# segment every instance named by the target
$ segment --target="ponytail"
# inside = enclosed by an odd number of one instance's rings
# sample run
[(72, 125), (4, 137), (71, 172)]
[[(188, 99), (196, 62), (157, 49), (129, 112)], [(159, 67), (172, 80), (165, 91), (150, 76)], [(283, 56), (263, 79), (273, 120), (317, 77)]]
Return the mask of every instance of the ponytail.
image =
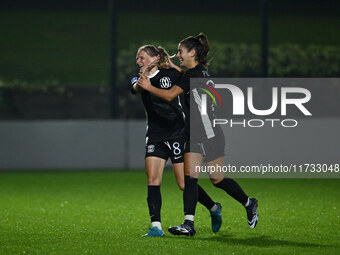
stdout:
[(207, 56), (209, 52), (210, 48), (207, 36), (206, 36), (202, 33), (200, 33), (197, 37), (196, 35), (196, 39), (202, 44), (203, 48), (203, 49), (202, 53)]
[(169, 66), (169, 60), (168, 58), (169, 56), (167, 52), (163, 47), (159, 46), (157, 48), (159, 53), (158, 54), (159, 58), (158, 67), (161, 68), (168, 68)]

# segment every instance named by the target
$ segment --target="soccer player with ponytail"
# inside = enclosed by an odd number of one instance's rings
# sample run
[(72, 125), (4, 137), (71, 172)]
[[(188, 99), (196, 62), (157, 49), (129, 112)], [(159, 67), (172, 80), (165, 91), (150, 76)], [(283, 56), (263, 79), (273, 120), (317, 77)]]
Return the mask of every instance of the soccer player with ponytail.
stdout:
[[(147, 91), (140, 88), (137, 84), (137, 79), (133, 79), (132, 93), (140, 92), (147, 116), (147, 122), (146, 145), (145, 164), (147, 176), (148, 190), (147, 200), (152, 227), (144, 237), (165, 236), (161, 224), (161, 207), (162, 201), (160, 187), (164, 168), (167, 160), (171, 159), (178, 186), (182, 191), (184, 187), (184, 136), (185, 118), (179, 97), (175, 98), (170, 102), (155, 96)], [(180, 67), (171, 68), (168, 55), (164, 48), (151, 45), (144, 45), (137, 50), (136, 63), (139, 68), (140, 77), (146, 77), (150, 82), (150, 86), (166, 91), (179, 81), (182, 74)], [(222, 222), (221, 214), (219, 210), (220, 204), (214, 202), (200, 186), (197, 186), (198, 197), (198, 201), (202, 204), (209, 210), (212, 217), (212, 227), (214, 232), (218, 231)]]
[[(196, 89), (190, 90), (190, 78), (202, 78), (210, 76), (207, 71), (208, 61), (208, 54), (210, 49), (207, 37), (202, 33), (195, 37), (191, 36), (184, 39), (179, 43), (177, 56), (182, 66), (188, 69), (178, 82), (168, 90), (161, 90), (151, 86), (150, 81), (147, 77), (141, 77), (138, 82), (138, 85), (152, 94), (170, 102), (176, 98), (182, 93), (184, 93), (184, 107), (186, 116), (185, 125), (185, 144), (184, 161), (185, 181), (183, 197), (185, 219), (183, 224), (168, 229), (173, 235), (180, 235), (193, 236), (196, 232), (194, 226), (194, 218), (198, 195), (197, 184), (199, 173), (195, 171), (195, 166), (201, 166), (204, 162), (207, 167), (212, 166), (224, 166), (224, 135), (220, 126), (212, 127), (211, 123), (209, 123), (214, 116), (213, 109), (207, 109), (207, 114), (209, 118), (203, 123), (199, 110), (200, 106), (199, 96)], [(255, 198), (249, 198), (238, 184), (232, 179), (225, 177), (223, 172), (219, 173), (210, 174), (210, 180), (214, 186), (221, 189), (244, 206), (246, 210), (249, 228), (254, 228), (258, 222), (257, 201)], [(195, 126), (190, 128), (190, 118), (195, 119)], [(192, 107), (191, 111), (192, 115), (190, 117), (190, 107)], [(207, 126), (211, 127), (207, 133)]]

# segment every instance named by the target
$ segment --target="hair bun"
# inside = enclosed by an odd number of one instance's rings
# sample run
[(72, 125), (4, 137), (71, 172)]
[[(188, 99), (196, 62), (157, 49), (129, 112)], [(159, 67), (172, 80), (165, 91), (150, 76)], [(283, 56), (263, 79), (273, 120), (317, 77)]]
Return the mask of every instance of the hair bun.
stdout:
[(207, 40), (207, 38), (203, 33), (199, 33), (201, 34), (198, 34), (195, 38), (202, 43), (206, 40)]
[(207, 36), (205, 34), (201, 33), (200, 33), (195, 37), (203, 47), (204, 50), (207, 55), (210, 49)]

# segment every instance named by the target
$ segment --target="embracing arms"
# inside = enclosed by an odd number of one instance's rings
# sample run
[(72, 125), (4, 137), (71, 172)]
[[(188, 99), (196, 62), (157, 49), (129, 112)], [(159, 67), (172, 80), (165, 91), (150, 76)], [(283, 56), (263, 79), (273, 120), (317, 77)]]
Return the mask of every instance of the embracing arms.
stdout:
[(151, 85), (150, 80), (148, 77), (141, 76), (138, 81), (138, 85), (142, 88), (148, 91), (156, 96), (168, 101), (172, 101), (175, 98), (182, 93), (183, 93), (183, 89), (175, 84), (173, 87), (168, 90), (162, 89), (157, 88)]

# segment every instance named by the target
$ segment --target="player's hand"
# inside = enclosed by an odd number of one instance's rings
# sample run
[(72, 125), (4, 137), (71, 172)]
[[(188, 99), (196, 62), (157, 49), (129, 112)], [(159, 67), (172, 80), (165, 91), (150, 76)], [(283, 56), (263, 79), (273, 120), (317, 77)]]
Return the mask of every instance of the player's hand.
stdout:
[(180, 72), (184, 72), (183, 71), (180, 67), (173, 63), (171, 59), (175, 57), (177, 55), (171, 55), (173, 56), (168, 56), (168, 63), (167, 68), (173, 68)]
[(174, 68), (175, 64), (173, 63), (171, 59), (172, 57), (173, 56), (168, 56), (168, 61), (169, 65), (168, 63), (168, 68)]
[(159, 62), (160, 58), (158, 55), (155, 60), (154, 60), (147, 66), (146, 71), (147, 72), (151, 71)]
[(160, 59), (158, 55), (156, 58), (156, 59), (149, 63), (144, 70), (144, 71), (139, 73), (140, 76), (147, 76), (152, 69), (157, 65)]
[(137, 84), (142, 88), (146, 90), (148, 90), (149, 87), (152, 86), (150, 80), (150, 79), (151, 78), (147, 77), (144, 76), (142, 74), (138, 80), (138, 83)]

